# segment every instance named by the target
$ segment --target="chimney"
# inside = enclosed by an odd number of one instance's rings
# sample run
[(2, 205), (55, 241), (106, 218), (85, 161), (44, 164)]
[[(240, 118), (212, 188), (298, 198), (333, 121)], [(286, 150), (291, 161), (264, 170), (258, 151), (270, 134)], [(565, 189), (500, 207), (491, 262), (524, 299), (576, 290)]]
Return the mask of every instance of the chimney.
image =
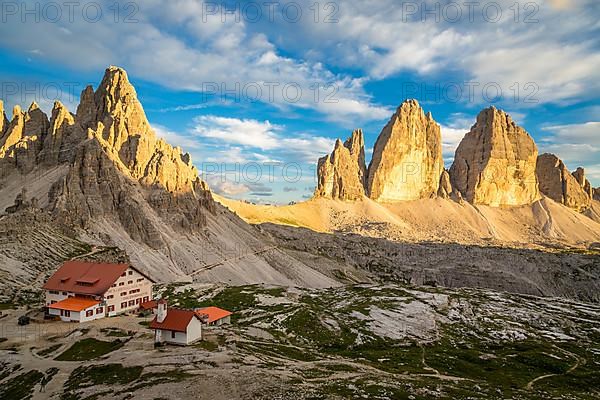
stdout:
[(162, 299), (161, 298), (158, 302), (157, 307), (157, 312), (156, 319), (158, 323), (162, 323), (165, 319), (167, 315), (167, 304), (166, 300)]

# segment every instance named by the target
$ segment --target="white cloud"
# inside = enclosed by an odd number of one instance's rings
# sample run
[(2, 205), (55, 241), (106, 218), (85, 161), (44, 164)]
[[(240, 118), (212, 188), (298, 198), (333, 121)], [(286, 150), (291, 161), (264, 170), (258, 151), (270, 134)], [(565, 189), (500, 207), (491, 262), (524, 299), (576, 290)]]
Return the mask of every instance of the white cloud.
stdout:
[[(190, 132), (194, 135), (201, 137), (208, 141), (209, 146), (240, 146), (235, 148), (249, 157), (247, 158), (261, 162), (290, 162), (313, 163), (323, 154), (329, 152), (333, 147), (334, 141), (328, 138), (303, 134), (286, 134), (284, 127), (273, 124), (268, 121), (261, 121), (250, 119), (240, 119), (209, 115), (199, 117), (194, 120), (195, 125)], [(261, 150), (258, 154), (256, 149)]]
[(442, 143), (442, 148), (444, 160), (446, 164), (451, 164), (455, 154), (456, 149), (465, 135), (469, 130), (469, 128), (452, 128), (447, 126), (441, 125)]
[[(261, 101), (285, 108), (309, 108), (325, 114), (329, 118), (338, 120), (351, 116), (363, 120), (378, 119), (386, 108), (373, 103), (365, 93), (362, 80), (354, 80), (348, 74), (331, 72), (320, 62), (310, 62), (290, 56), (283, 56), (267, 36), (242, 20), (238, 22), (230, 14), (224, 23), (220, 12), (208, 16), (203, 1), (191, 0), (177, 0), (169, 1), (147, 0), (142, 3), (134, 16), (138, 23), (115, 23), (113, 14), (108, 12), (111, 2), (100, 2), (108, 13), (96, 23), (86, 22), (78, 13), (73, 23), (63, 19), (57, 23), (42, 22), (23, 24), (18, 16), (0, 25), (0, 46), (18, 51), (28, 48), (34, 42), (39, 49), (50, 49), (38, 55), (44, 60), (57, 63), (81, 70), (101, 70), (110, 64), (126, 67), (132, 77), (144, 79), (178, 90), (205, 91), (214, 83), (220, 88), (231, 89), (239, 83), (242, 93), (247, 84), (262, 86)], [(315, 87), (336, 86), (336, 104), (314, 99)], [(302, 89), (301, 97), (292, 101), (286, 97), (285, 85), (296, 85)], [(273, 93), (265, 84), (278, 84)], [(73, 34), (65, 41), (65, 29)], [(81, 3), (79, 11), (85, 6)]]

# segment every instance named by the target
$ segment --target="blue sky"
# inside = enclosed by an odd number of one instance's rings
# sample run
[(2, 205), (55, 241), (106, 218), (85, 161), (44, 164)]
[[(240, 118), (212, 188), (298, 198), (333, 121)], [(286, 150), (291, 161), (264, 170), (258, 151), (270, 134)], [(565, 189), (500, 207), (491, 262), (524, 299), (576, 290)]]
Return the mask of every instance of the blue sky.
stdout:
[(35, 100), (48, 112), (55, 97), (74, 111), (81, 91), (87, 83), (96, 86), (108, 64), (126, 68), (156, 133), (189, 152), (215, 192), (262, 203), (285, 203), (309, 197), (315, 184), (314, 172), (317, 158), (331, 151), (335, 138), (346, 138), (355, 127), (364, 129), (368, 159), (376, 137), (395, 109), (406, 97), (417, 98), (442, 127), (445, 162), (450, 165), (455, 147), (483, 107), (493, 104), (509, 112), (536, 140), (541, 152), (553, 152), (560, 156), (571, 170), (584, 165), (595, 187), (600, 185), (600, 3), (594, 0), (484, 1), (469, 7), (464, 2), (440, 1), (349, 0), (342, 2), (289, 1), (271, 2), (210, 2), (195, 0), (120, 2), (118, 8), (111, 2), (29, 2), (3, 3), (0, 30), (2, 87), (0, 94), (8, 110), (16, 103), (25, 104)]

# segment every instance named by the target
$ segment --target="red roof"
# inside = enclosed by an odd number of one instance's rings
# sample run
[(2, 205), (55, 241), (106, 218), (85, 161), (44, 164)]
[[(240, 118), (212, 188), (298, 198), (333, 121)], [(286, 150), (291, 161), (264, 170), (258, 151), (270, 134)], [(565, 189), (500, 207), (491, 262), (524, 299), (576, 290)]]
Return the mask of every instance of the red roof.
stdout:
[(203, 314), (208, 315), (208, 324), (226, 317), (232, 315), (232, 313), (226, 310), (221, 309), (217, 307), (211, 306), (212, 307), (208, 307), (201, 309), (196, 310), (196, 314), (200, 316), (201, 315)]
[(130, 266), (129, 264), (122, 264), (96, 263), (73, 260), (64, 263), (50, 278), (42, 288), (49, 290), (64, 291), (88, 295), (103, 295)]
[(157, 329), (174, 331), (179, 332), (187, 332), (187, 327), (193, 318), (199, 318), (193, 311), (183, 310), (172, 308), (168, 308), (166, 316), (162, 323), (157, 322), (157, 317), (154, 318), (149, 327), (152, 329)]
[(156, 300), (149, 300), (151, 301), (144, 302), (140, 304), (140, 308), (144, 310), (148, 310), (156, 308), (158, 303)]
[(63, 300), (48, 306), (49, 308), (73, 311), (81, 311), (93, 306), (99, 304), (99, 301), (91, 299), (84, 298), (78, 297), (70, 297)]

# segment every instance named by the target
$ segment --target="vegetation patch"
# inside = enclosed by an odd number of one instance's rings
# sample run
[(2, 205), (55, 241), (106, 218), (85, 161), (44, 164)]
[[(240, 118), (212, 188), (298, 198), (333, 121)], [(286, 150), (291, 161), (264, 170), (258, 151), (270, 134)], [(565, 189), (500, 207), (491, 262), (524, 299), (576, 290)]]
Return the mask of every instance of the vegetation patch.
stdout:
[(124, 342), (118, 339), (111, 342), (102, 341), (92, 338), (87, 338), (77, 342), (64, 352), (54, 359), (58, 361), (82, 361), (91, 360), (109, 353), (120, 348), (124, 345)]
[(99, 331), (110, 337), (126, 337), (133, 336), (133, 333), (128, 331), (123, 330), (118, 328), (103, 328)]
[(37, 355), (42, 357), (46, 357), (57, 350), (62, 346), (61, 344), (57, 344), (41, 350), (37, 352)]
[(32, 370), (19, 375), (3, 383), (0, 387), (0, 399), (13, 399), (26, 400), (32, 398), (36, 385), (41, 381), (44, 376), (44, 374), (36, 370)]
[(82, 389), (104, 385), (110, 386), (115, 385), (124, 385), (132, 382), (140, 378), (143, 368), (142, 366), (125, 367), (121, 364), (107, 364), (103, 365), (99, 365), (83, 366), (79, 367), (72, 372), (64, 386), (64, 392), (61, 399), (66, 400), (77, 398), (76, 392)]

